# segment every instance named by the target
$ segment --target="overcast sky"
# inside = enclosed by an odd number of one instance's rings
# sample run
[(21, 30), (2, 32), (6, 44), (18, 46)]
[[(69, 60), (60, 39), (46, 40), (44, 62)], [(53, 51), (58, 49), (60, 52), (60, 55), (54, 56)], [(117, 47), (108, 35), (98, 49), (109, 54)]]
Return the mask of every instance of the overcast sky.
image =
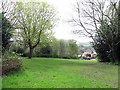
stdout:
[[(81, 37), (77, 35), (73, 34), (74, 27), (69, 23), (66, 21), (70, 21), (68, 20), (72, 19), (72, 16), (74, 12), (73, 11), (74, 5), (76, 1), (77, 0), (35, 0), (38, 1), (45, 1), (54, 6), (58, 13), (59, 19), (60, 19), (58, 25), (52, 30), (55, 32), (54, 36), (59, 39), (64, 39), (68, 40), (69, 39), (73, 39), (79, 42), (89, 42), (92, 40), (89, 38), (85, 37)], [(11, 0), (14, 1), (32, 1), (30, 0)], [(83, 0), (79, 0), (81, 1)]]
[(53, 29), (55, 33), (55, 37), (59, 39), (68, 39), (66, 40), (70, 39), (74, 39), (78, 41), (79, 42), (87, 42), (91, 41), (91, 39), (86, 37), (80, 37), (77, 35), (73, 34), (74, 27), (69, 23), (66, 21), (68, 21), (72, 18), (72, 14), (75, 13), (73, 11), (74, 5), (76, 1), (77, 0), (43, 0), (41, 1), (45, 1), (54, 6), (55, 8), (58, 12), (58, 14), (60, 18), (60, 20), (57, 26)]

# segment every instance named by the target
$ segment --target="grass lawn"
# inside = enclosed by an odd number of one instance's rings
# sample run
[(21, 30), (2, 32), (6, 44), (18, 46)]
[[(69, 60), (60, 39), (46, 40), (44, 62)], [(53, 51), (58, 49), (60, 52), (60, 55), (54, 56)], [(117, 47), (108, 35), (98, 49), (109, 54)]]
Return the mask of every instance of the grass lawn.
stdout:
[(23, 62), (23, 66), (22, 70), (18, 72), (11, 75), (5, 76), (3, 76), (3, 80), (2, 85), (3, 88), (118, 88), (118, 66), (105, 64), (98, 63), (96, 60), (80, 60), (68, 59), (50, 58), (34, 58), (30, 60), (25, 58), (21, 61)]

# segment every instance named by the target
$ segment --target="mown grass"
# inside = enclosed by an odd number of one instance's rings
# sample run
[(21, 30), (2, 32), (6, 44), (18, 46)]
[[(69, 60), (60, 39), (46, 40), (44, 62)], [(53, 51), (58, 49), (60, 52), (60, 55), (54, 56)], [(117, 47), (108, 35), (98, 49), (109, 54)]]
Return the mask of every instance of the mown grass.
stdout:
[(22, 70), (18, 72), (11, 75), (5, 76), (3, 76), (3, 84), (2, 82), (3, 88), (117, 88), (118, 86), (118, 66), (105, 64), (98, 63), (96, 60), (89, 60), (91, 61), (68, 59), (50, 58), (34, 58), (30, 60), (25, 58), (25, 59), (22, 60), (23, 66)]

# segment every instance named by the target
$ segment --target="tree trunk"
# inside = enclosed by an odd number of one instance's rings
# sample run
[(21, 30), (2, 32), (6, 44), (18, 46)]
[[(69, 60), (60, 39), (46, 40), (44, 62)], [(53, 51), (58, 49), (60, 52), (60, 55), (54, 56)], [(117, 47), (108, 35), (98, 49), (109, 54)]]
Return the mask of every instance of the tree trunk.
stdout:
[(29, 50), (29, 54), (28, 58), (31, 59), (32, 58), (33, 50), (35, 48), (31, 48), (30, 46)]
[(113, 44), (111, 51), (112, 49), (112, 62), (114, 63), (118, 60), (117, 53), (117, 48), (116, 47), (118, 46), (114, 45)]

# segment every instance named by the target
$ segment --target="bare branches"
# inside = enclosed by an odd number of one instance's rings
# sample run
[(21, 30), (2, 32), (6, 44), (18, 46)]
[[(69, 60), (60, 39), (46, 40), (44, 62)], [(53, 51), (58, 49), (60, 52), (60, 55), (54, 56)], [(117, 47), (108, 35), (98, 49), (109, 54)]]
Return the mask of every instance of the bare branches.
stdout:
[[(2, 13), (4, 13), (4, 16), (10, 21), (13, 28), (16, 29), (16, 27), (15, 27), (17, 22), (19, 21), (16, 19), (14, 9), (16, 5), (16, 3), (11, 1), (12, 0), (2, 0)], [(3, 23), (4, 23), (4, 22), (3, 21)]]
[[(81, 33), (86, 36), (85, 32), (86, 34), (87, 32), (88, 36), (92, 37), (93, 40), (95, 34), (100, 35), (98, 34), (102, 34), (106, 39), (107, 37), (106, 33), (102, 30), (103, 26), (101, 26), (104, 22), (106, 20), (110, 21), (109, 23), (105, 23), (110, 27), (112, 27), (108, 24), (112, 23), (111, 24), (113, 23), (111, 16), (114, 12), (115, 9), (117, 12), (116, 3), (118, 2), (112, 2), (112, 3), (106, 0), (101, 0), (103, 1), (97, 0), (98, 1), (90, 0), (89, 1), (80, 3), (80, 2), (77, 1), (75, 6), (76, 16), (75, 15), (71, 22), (76, 25), (76, 27), (80, 26), (79, 27), (84, 29), (80, 29), (80, 30), (79, 34), (81, 31)], [(113, 5), (111, 6), (112, 8), (113, 9), (109, 9), (110, 5)], [(113, 30), (109, 31), (112, 33)], [(76, 34), (78, 32), (77, 30)]]

